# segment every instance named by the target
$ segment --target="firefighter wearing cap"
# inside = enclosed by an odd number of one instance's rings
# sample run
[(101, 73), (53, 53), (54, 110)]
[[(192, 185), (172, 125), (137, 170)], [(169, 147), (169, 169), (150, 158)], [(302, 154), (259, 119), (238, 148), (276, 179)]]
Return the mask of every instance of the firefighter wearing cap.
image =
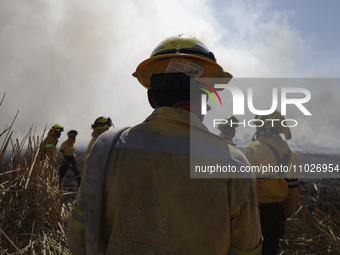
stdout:
[(59, 169), (59, 179), (60, 183), (61, 181), (64, 177), (66, 172), (70, 167), (78, 183), (78, 185), (80, 185), (81, 177), (76, 161), (75, 149), (75, 145), (76, 137), (78, 133), (76, 130), (71, 130), (66, 134), (68, 135), (68, 139), (62, 143), (62, 144), (59, 151), (59, 156), (62, 162), (60, 163), (62, 164)]
[(233, 123), (238, 123), (238, 119), (234, 116), (229, 116), (231, 117), (227, 117), (223, 120), (227, 123), (223, 123), (218, 126), (218, 129), (221, 131), (220, 136), (222, 138), (228, 142), (230, 144), (236, 147), (238, 145), (234, 143), (232, 139), (234, 138), (236, 133), (236, 127), (237, 129), (238, 125)]
[(285, 224), (285, 219), (290, 216), (293, 210), (297, 204), (299, 199), (299, 184), (297, 176), (293, 169), (298, 166), (298, 159), (296, 153), (288, 147), (287, 142), (284, 141), (279, 134), (282, 132), (287, 140), (291, 139), (291, 133), (289, 127), (282, 126), (281, 122), (285, 119), (277, 109), (273, 113), (266, 116), (254, 116), (258, 120), (253, 123), (257, 125), (257, 130), (254, 136), (256, 139), (245, 148), (244, 153), (252, 166), (265, 166), (270, 167), (288, 166), (287, 170), (291, 169), (291, 172), (278, 171), (280, 172), (255, 173), (257, 177), (258, 195), (260, 211), (262, 231), (264, 239), (263, 248), (263, 254), (276, 254), (279, 244), (279, 238), (284, 234)]
[(83, 174), (86, 167), (86, 164), (87, 158), (90, 152), (93, 145), (99, 136), (100, 135), (108, 130), (112, 126), (114, 126), (110, 118), (108, 118), (101, 116), (103, 117), (99, 117), (95, 120), (94, 124), (90, 125), (93, 130), (92, 134), (92, 138), (88, 145), (85, 156), (84, 164), (83, 165), (82, 172)]
[[(93, 147), (88, 159), (88, 163), (81, 186), (78, 193), (67, 232), (68, 246), (73, 254), (170, 254), (215, 254), (261, 254), (261, 234), (255, 187), (256, 179), (251, 175), (244, 176), (238, 173), (240, 178), (208, 179), (200, 179), (190, 178), (190, 144), (191, 138), (207, 146), (215, 144), (217, 152), (224, 149), (227, 153), (223, 159), (231, 164), (247, 165), (247, 160), (241, 152), (210, 131), (203, 125), (199, 107), (190, 105), (190, 77), (225, 78), (233, 77), (217, 64), (214, 55), (197, 38), (180, 35), (168, 38), (156, 47), (150, 58), (141, 63), (134, 74), (142, 85), (148, 89), (148, 100), (154, 111), (144, 122), (124, 131), (120, 136), (112, 149), (99, 152), (103, 154), (108, 153), (109, 157), (102, 192), (98, 193), (92, 186), (86, 186), (91, 183), (97, 160), (96, 150), (100, 144), (106, 143), (105, 137), (116, 129), (111, 129), (99, 137)], [(200, 157), (201, 163), (216, 164), (216, 159)], [(197, 89), (197, 93), (192, 100), (201, 99), (201, 90)], [(97, 199), (87, 199), (96, 195), (103, 200), (96, 206)], [(98, 224), (99, 231), (88, 231)], [(240, 160), (237, 162), (227, 155), (234, 155)], [(99, 211), (100, 218), (92, 217)], [(190, 133), (190, 125), (195, 132)], [(193, 70), (186, 68), (190, 64)]]
[(48, 135), (45, 139), (41, 145), (41, 160), (45, 160), (47, 157), (55, 163), (57, 155), (56, 152), (56, 147), (61, 134), (64, 130), (64, 129), (61, 125), (57, 124), (56, 124), (52, 126), (52, 127), (49, 131)]

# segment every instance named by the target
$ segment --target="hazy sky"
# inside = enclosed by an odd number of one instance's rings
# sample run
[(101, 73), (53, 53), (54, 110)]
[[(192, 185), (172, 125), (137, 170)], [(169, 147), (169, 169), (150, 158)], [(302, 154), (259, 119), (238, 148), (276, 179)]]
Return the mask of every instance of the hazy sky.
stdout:
[[(78, 145), (87, 145), (91, 137), (91, 125), (98, 116), (110, 116), (116, 126), (130, 126), (141, 122), (153, 111), (147, 102), (146, 91), (132, 75), (139, 63), (148, 57), (156, 45), (168, 36), (180, 33), (196, 36), (215, 54), (218, 64), (238, 78), (299, 77), (340, 77), (339, 17), (337, 12), (340, 6), (339, 1), (311, 1), (307, 0), (269, 1), (225, 0), (221, 1), (195, 0), (181, 1), (177, 0), (167, 1), (146, 0), (124, 1), (101, 0), (97, 1), (77, 1), (63, 0), (57, 1), (29, 0), (4, 1), (0, 2), (0, 96), (6, 93), (4, 102), (0, 109), (0, 131), (10, 123), (18, 110), (20, 111), (14, 127), (14, 137), (20, 138), (27, 133), (32, 124), (36, 127), (36, 134), (42, 134), (44, 127), (57, 123), (64, 125), (65, 131), (59, 140), (65, 140), (67, 131), (74, 129), (78, 130)], [(333, 115), (337, 117), (338, 103), (332, 101)], [(333, 123), (331, 132), (339, 134), (339, 126)], [(338, 94), (340, 88), (336, 88), (330, 95)], [(302, 134), (296, 134), (297, 139)]]

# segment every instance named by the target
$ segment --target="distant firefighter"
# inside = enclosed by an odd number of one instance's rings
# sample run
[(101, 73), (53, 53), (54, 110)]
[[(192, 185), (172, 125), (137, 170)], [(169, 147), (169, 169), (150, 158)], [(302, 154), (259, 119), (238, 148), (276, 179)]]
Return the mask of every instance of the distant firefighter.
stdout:
[(103, 117), (99, 117), (95, 120), (94, 124), (90, 125), (93, 130), (92, 134), (92, 138), (89, 144), (88, 145), (85, 156), (84, 164), (83, 165), (82, 172), (83, 174), (86, 166), (86, 164), (87, 158), (90, 152), (93, 145), (99, 136), (100, 135), (106, 131), (112, 126), (114, 126), (109, 116), (108, 118), (101, 116)]
[(60, 148), (59, 155), (62, 162), (62, 164), (59, 170), (59, 177), (60, 183), (65, 174), (69, 167), (73, 172), (74, 176), (75, 176), (78, 183), (78, 186), (80, 186), (81, 179), (81, 175), (78, 168), (76, 161), (75, 149), (75, 145), (76, 137), (78, 133), (76, 130), (71, 130), (66, 134), (68, 135), (68, 139), (62, 143), (61, 147)]
[(234, 143), (232, 139), (234, 138), (236, 133), (236, 127), (237, 129), (238, 125), (233, 123), (238, 123), (238, 119), (234, 116), (231, 116), (224, 119), (228, 122), (227, 123), (218, 125), (218, 129), (221, 131), (220, 136), (220, 137), (227, 141), (228, 143), (236, 147), (237, 144)]
[(49, 129), (48, 135), (43, 142), (40, 149), (41, 151), (41, 160), (45, 160), (47, 156), (51, 161), (52, 157), (54, 160), (54, 164), (57, 156), (56, 151), (56, 146), (60, 137), (62, 131), (63, 133), (64, 129), (61, 125), (57, 124), (54, 124), (50, 130)]
[(279, 111), (275, 110), (272, 114), (265, 116), (255, 116), (257, 129), (252, 142), (245, 148), (244, 153), (248, 159), (249, 163), (253, 166), (257, 166), (261, 170), (267, 169), (266, 174), (256, 173), (258, 190), (258, 194), (262, 232), (264, 239), (262, 250), (262, 255), (271, 254), (276, 254), (279, 244), (279, 238), (285, 233), (285, 219), (289, 217), (299, 200), (300, 193), (299, 184), (297, 177), (297, 173), (294, 173), (293, 169), (298, 166), (298, 159), (296, 153), (290, 149), (285, 141), (281, 138), (280, 133), (285, 135), (286, 140), (291, 139), (291, 133), (289, 127), (282, 126), (281, 122), (285, 119)]

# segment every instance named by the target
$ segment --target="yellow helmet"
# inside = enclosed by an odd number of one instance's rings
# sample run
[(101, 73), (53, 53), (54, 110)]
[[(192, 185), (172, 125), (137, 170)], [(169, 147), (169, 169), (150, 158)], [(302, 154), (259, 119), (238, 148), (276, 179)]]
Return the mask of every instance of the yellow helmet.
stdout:
[(56, 124), (54, 125), (53, 125), (51, 129), (52, 129), (56, 131), (60, 131), (60, 132), (64, 131), (64, 129), (61, 125), (57, 124)]
[[(150, 80), (152, 75), (156, 74), (171, 73), (183, 73), (192, 78), (232, 78), (231, 74), (224, 71), (222, 67), (218, 64), (216, 62), (214, 55), (201, 41), (194, 37), (178, 34), (180, 35), (169, 37), (162, 41), (153, 51), (150, 57), (139, 64), (136, 70), (133, 74), (146, 89), (151, 89), (151, 84)], [(181, 62), (186, 64), (179, 67), (179, 66), (174, 59), (176, 59)]]
[(69, 136), (77, 136), (78, 132), (75, 130), (71, 130), (66, 134)]
[[(291, 133), (290, 128), (285, 126), (282, 126), (281, 123), (286, 118), (276, 109), (274, 112), (268, 115), (261, 116), (257, 115), (256, 114), (255, 119), (257, 120), (252, 122), (257, 125), (261, 125), (263, 123), (266, 128), (269, 129), (273, 128), (279, 133), (283, 133), (285, 136), (286, 140), (290, 140), (292, 136)], [(271, 122), (273, 121), (266, 121), (266, 119), (271, 120), (279, 120), (279, 122), (277, 121)]]
[(112, 122), (109, 116), (108, 118), (101, 116), (103, 117), (98, 117), (95, 121), (91, 126), (92, 129), (104, 129), (108, 128), (107, 129), (111, 127), (112, 126), (113, 126)]

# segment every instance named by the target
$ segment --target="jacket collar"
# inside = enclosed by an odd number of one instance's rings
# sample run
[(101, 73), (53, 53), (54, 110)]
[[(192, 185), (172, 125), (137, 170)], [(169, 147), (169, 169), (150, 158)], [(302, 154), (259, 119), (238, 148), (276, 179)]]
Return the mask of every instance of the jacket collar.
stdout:
[(269, 135), (265, 135), (258, 138), (258, 141), (262, 141), (271, 145), (280, 151), (285, 154), (288, 154), (289, 152), (288, 146), (286, 142), (284, 141), (280, 135), (276, 134), (271, 134)]
[(146, 118), (145, 122), (152, 121), (159, 121), (176, 123), (187, 126), (192, 128), (196, 128), (201, 129), (207, 132), (209, 132), (209, 131), (206, 127), (195, 114), (187, 110), (185, 110), (180, 108), (176, 108), (164, 106), (165, 107), (160, 107), (154, 110), (152, 114), (148, 117)]

